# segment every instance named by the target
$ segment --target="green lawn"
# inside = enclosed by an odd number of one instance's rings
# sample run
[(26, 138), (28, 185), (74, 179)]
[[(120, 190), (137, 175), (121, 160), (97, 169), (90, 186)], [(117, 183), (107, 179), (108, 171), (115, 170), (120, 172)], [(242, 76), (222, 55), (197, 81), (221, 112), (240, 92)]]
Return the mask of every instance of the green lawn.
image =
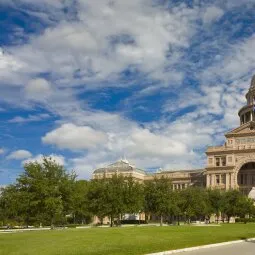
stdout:
[(58, 254), (64, 255), (71, 254), (76, 255), (83, 254), (90, 255), (101, 254), (99, 255), (107, 254), (111, 255), (120, 254), (141, 254), (187, 247), (247, 238), (251, 237), (255, 237), (255, 224), (228, 224), (218, 227), (175, 226), (163, 227), (143, 227), (111, 228), (76, 229), (28, 232), (5, 234), (0, 234), (0, 254), (6, 255), (13, 254), (24, 255), (22, 254), (40, 255), (44, 254), (47, 255)]

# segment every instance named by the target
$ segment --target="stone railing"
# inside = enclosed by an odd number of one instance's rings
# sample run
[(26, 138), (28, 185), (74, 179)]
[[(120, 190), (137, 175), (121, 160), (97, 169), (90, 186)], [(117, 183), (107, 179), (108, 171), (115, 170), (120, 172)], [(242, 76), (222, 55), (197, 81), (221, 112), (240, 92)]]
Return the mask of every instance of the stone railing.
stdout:
[(251, 149), (255, 149), (255, 145), (252, 145), (249, 144), (245, 145), (240, 145), (228, 147), (229, 146), (210, 146), (207, 148), (207, 152), (216, 152), (225, 151), (238, 150)]

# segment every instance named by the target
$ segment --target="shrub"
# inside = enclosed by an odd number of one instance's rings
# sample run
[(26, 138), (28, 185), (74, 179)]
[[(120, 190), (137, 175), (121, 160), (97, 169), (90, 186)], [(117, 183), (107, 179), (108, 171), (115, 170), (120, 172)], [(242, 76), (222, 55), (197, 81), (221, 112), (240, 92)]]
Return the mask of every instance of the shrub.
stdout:
[(143, 220), (121, 220), (121, 224), (147, 224), (147, 221)]
[(237, 223), (246, 223), (244, 224), (249, 223), (255, 223), (255, 218), (238, 218), (234, 221)]

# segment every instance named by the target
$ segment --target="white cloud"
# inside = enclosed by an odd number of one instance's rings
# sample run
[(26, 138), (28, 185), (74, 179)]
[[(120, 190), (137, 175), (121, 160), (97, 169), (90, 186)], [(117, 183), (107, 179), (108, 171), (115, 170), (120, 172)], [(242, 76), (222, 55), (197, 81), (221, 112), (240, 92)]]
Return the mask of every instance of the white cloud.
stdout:
[(32, 155), (29, 151), (25, 150), (16, 150), (18, 151), (14, 151), (7, 156), (7, 159), (13, 159), (17, 160), (24, 159), (31, 157)]
[[(55, 79), (56, 86), (73, 86), (86, 83), (86, 87), (95, 87), (95, 83), (99, 86), (102, 80), (115, 81), (127, 67), (134, 66), (139, 71), (147, 74), (150, 78), (168, 83), (173, 78), (176, 83), (176, 77), (182, 77), (181, 73), (172, 68), (170, 72), (163, 71), (165, 67), (169, 67), (176, 64), (182, 56), (182, 48), (188, 47), (190, 38), (195, 32), (195, 22), (198, 12), (198, 8), (189, 8), (183, 4), (171, 10), (166, 10), (159, 6), (154, 5), (152, 1), (136, 0), (115, 2), (111, 4), (106, 0), (98, 1), (78, 1), (78, 20), (70, 22), (65, 21), (59, 22), (56, 26), (48, 28), (40, 36), (32, 37), (28, 44), (8, 49), (12, 57), (17, 63), (22, 63), (18, 72), (10, 72), (4, 67), (5, 79), (13, 83), (27, 82), (30, 76), (34, 77), (38, 74), (50, 72)], [(131, 38), (131, 42), (125, 42), (124, 36)], [(30, 92), (34, 85), (27, 88)], [(14, 77), (19, 76), (19, 80)], [(172, 53), (167, 52), (171, 49)]]
[(5, 150), (2, 148), (0, 148), (0, 155), (5, 153)]
[(129, 139), (130, 140), (126, 147), (126, 151), (134, 157), (171, 157), (175, 156), (184, 155), (188, 152), (186, 147), (184, 143), (180, 141), (176, 140), (171, 136), (167, 136), (153, 133), (147, 129), (139, 129), (133, 131)]
[[(0, 75), (3, 81), (4, 80), (6, 79), (10, 84), (19, 85), (18, 79), (15, 78), (18, 76), (19, 76), (19, 72), (22, 67), (26, 68), (25, 67), (25, 64), (21, 61), (15, 56), (7, 52), (5, 52), (0, 46)], [(12, 74), (13, 74), (15, 73), (18, 75), (13, 75), (15, 77), (12, 77)], [(0, 85), (1, 87), (1, 83)]]
[[(81, 120), (90, 122), (100, 130), (108, 135), (108, 140), (103, 143), (97, 150), (90, 149), (80, 156), (69, 160), (72, 167), (78, 173), (80, 178), (90, 178), (92, 173), (93, 169), (112, 162), (125, 156), (129, 160), (134, 163), (139, 167), (144, 168), (154, 168), (161, 167), (169, 169), (184, 168), (184, 169), (201, 166), (203, 155), (193, 152), (194, 144), (196, 144), (196, 148), (204, 146), (212, 142), (211, 136), (213, 133), (213, 128), (204, 128), (203, 133), (199, 128), (204, 127), (203, 123), (192, 124), (190, 119), (188, 124), (186, 121), (170, 123), (151, 123), (146, 127), (140, 127), (134, 122), (118, 116), (106, 114), (101, 120), (97, 114), (91, 115), (88, 119), (84, 118)], [(60, 136), (60, 140), (65, 138)], [(104, 116), (101, 112), (100, 116)], [(111, 117), (113, 121), (109, 121)]]
[(246, 80), (250, 79), (255, 72), (254, 64), (255, 60), (255, 35), (251, 35), (253, 36), (247, 38), (240, 42), (232, 46), (227, 50), (226, 50), (222, 60), (219, 62), (213, 63), (213, 65), (207, 68), (202, 72), (200, 76), (202, 83), (206, 84), (210, 84), (215, 83), (220, 79), (224, 83), (228, 83), (234, 81), (242, 80)]
[[(226, 40), (218, 36), (214, 38), (209, 30), (207, 35), (213, 42), (202, 42), (194, 53), (192, 47), (188, 54), (192, 56), (206, 51), (207, 47), (223, 51), (218, 53), (208, 68), (201, 73), (193, 61), (186, 60), (185, 51), (190, 45), (199, 44), (199, 41), (191, 40), (197, 31), (208, 28), (208, 24), (218, 20), (224, 15), (225, 7), (197, 5), (191, 8), (182, 3), (168, 10), (160, 6), (152, 5), (153, 1), (134, 0), (126, 1), (88, 1), (78, 0), (77, 19), (63, 19), (55, 9), (58, 22), (44, 30), (38, 35), (33, 35), (26, 44), (6, 48), (6, 52), (0, 54), (0, 74), (3, 84), (23, 86), (8, 92), (5, 86), (0, 86), (1, 97), (11, 105), (16, 104), (23, 107), (29, 107), (32, 101), (36, 107), (39, 102), (41, 107), (60, 117), (59, 127), (47, 133), (42, 139), (43, 143), (55, 145), (59, 148), (65, 148), (80, 152), (79, 157), (70, 160), (74, 168), (83, 176), (89, 177), (93, 168), (107, 164), (125, 156), (140, 167), (161, 167), (171, 169), (204, 166), (204, 148), (208, 145), (222, 143), (224, 130), (238, 124), (237, 109), (244, 103), (242, 95), (248, 87), (247, 79), (254, 70), (254, 35), (231, 47)], [(180, 111), (183, 115), (177, 119), (165, 120), (163, 115), (159, 121), (140, 125), (123, 117), (123, 113), (108, 113), (89, 109), (87, 102), (78, 100), (77, 96), (80, 91), (112, 86), (129, 86), (133, 84), (140, 84), (139, 80), (122, 82), (122, 72), (130, 67), (143, 81), (140, 93), (136, 93), (136, 98), (146, 96), (163, 87), (174, 93), (183, 80), (185, 72), (190, 73), (196, 69), (194, 76), (200, 83), (199, 87), (186, 89), (186, 80), (181, 90), (180, 99), (173, 100), (164, 106), (164, 113)], [(42, 16), (42, 10), (49, 10), (48, 5), (63, 10), (63, 1), (47, 0), (47, 6), (40, 1), (21, 0), (34, 6), (33, 15)], [(35, 121), (38, 116), (28, 116), (28, 118), (16, 117), (11, 122)], [(35, 77), (43, 73), (49, 73), (49, 80)], [(204, 27), (197, 29), (202, 17)], [(190, 107), (192, 112), (184, 111)], [(41, 154), (34, 158), (42, 158)], [(221, 50), (220, 45), (225, 45)]]
[(52, 91), (50, 83), (46, 80), (41, 78), (37, 78), (37, 79), (30, 80), (26, 86), (25, 87), (25, 92), (28, 97), (33, 99), (40, 98), (44, 98), (48, 97), (51, 93)]
[(95, 148), (96, 146), (103, 145), (107, 139), (107, 135), (102, 132), (95, 130), (88, 126), (77, 126), (73, 124), (69, 123), (65, 124), (64, 124), (60, 127), (46, 134), (42, 139), (43, 142), (47, 144), (51, 144), (55, 145), (60, 148), (74, 149), (84, 149)]
[(23, 161), (22, 160), (22, 165), (29, 163), (38, 162), (39, 164), (43, 163), (43, 158), (45, 157), (49, 159), (51, 159), (56, 162), (56, 163), (60, 165), (64, 165), (66, 164), (64, 156), (55, 154), (50, 154), (49, 156), (45, 156), (41, 154), (36, 155), (35, 157), (31, 157)]
[(204, 23), (208, 24), (210, 23), (218, 20), (223, 16), (224, 12), (223, 10), (215, 6), (209, 6), (211, 7), (207, 7), (202, 16), (202, 19)]
[(26, 119), (25, 117), (17, 116), (13, 118), (8, 121), (10, 123), (18, 123), (35, 122), (45, 120), (51, 117), (50, 116), (49, 114), (39, 114), (37, 115), (29, 115)]

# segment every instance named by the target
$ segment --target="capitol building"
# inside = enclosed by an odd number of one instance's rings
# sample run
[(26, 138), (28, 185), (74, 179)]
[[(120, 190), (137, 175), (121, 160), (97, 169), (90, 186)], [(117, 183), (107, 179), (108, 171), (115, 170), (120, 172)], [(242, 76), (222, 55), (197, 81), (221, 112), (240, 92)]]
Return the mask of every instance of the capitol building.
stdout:
[(240, 109), (238, 113), (240, 120), (240, 126), (230, 131), (225, 134), (225, 143), (220, 146), (211, 146), (206, 149), (207, 160), (207, 164), (204, 169), (182, 170), (175, 171), (169, 170), (161, 170), (154, 173), (147, 172), (132, 165), (126, 160), (121, 160), (102, 168), (96, 169), (93, 173), (93, 179), (102, 178), (104, 177), (109, 178), (116, 173), (125, 176), (131, 176), (136, 180), (140, 182), (147, 180), (152, 180), (155, 176), (158, 177), (164, 176), (170, 179), (174, 189), (184, 189), (190, 186), (199, 186), (209, 188), (218, 188), (223, 190), (234, 189), (238, 189), (243, 193), (248, 195), (249, 193), (255, 185), (255, 110), (254, 106), (255, 100), (255, 74), (251, 81), (250, 87), (246, 95), (247, 102), (245, 106)]

